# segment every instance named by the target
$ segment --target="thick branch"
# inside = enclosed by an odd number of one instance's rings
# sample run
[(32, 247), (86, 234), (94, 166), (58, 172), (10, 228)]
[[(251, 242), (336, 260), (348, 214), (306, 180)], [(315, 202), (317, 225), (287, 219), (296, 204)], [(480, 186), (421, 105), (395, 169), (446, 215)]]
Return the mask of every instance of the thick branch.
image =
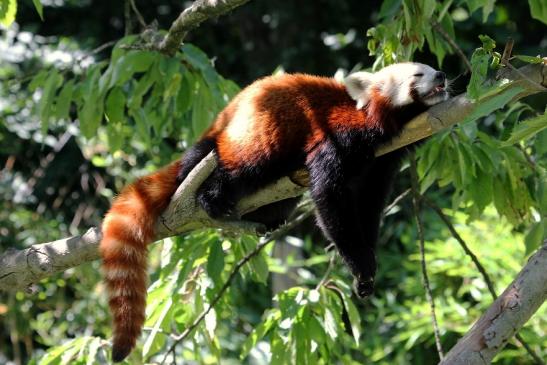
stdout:
[(217, 17), (226, 13), (248, 2), (250, 0), (196, 0), (192, 5), (185, 9), (173, 23), (170, 28), (167, 34), (158, 46), (158, 51), (170, 55), (174, 55), (181, 45), (183, 40), (189, 31), (199, 26), (204, 21), (212, 17)]
[[(101, 236), (98, 228), (92, 228), (85, 234), (47, 243), (34, 245), (24, 250), (9, 250), (0, 255), (0, 290), (16, 290), (25, 289), (31, 284), (51, 275), (99, 258), (97, 249)], [(259, 231), (261, 227), (247, 222), (231, 222), (211, 220), (196, 204), (194, 197), (195, 190), (216, 166), (216, 161), (211, 154), (201, 162), (179, 188), (173, 197), (170, 205), (157, 222), (157, 239), (163, 238), (202, 228), (213, 227), (239, 232)], [(489, 101), (492, 96), (477, 102), (471, 101), (464, 95), (459, 95), (441, 104), (434, 106), (408, 123), (401, 135), (389, 144), (382, 147), (377, 151), (376, 155), (384, 154), (429, 136), (453, 125), (475, 112), (480, 105)], [(307, 172), (299, 171), (291, 178), (285, 177), (251, 196), (245, 198), (240, 201), (236, 210), (239, 216), (269, 203), (301, 195), (305, 190)], [(505, 77), (512, 81), (505, 90), (514, 88), (519, 91), (514, 100), (543, 91), (538, 85), (547, 86), (547, 65), (536, 64), (526, 66), (516, 71), (510, 69)]]
[(501, 351), (507, 343), (524, 324), (539, 308), (547, 298), (547, 239), (543, 245), (529, 260), (527, 264), (521, 271), (518, 276), (511, 284), (491, 306), (483, 316), (477, 321), (466, 335), (453, 347), (440, 364), (445, 365), (480, 365), (489, 364), (497, 353)]

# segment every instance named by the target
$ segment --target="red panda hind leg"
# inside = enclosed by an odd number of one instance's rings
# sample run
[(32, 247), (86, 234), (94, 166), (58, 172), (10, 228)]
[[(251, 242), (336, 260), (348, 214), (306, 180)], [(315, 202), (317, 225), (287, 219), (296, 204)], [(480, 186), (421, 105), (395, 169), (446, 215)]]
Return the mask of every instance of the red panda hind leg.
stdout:
[[(356, 207), (349, 182), (356, 177), (356, 171), (366, 172), (372, 165), (374, 159), (361, 156), (355, 156), (349, 158), (341, 153), (334, 142), (326, 140), (309, 160), (307, 164), (310, 174), (311, 185), (310, 189), (312, 198), (316, 206), (316, 213), (318, 224), (327, 238), (333, 242), (356, 280), (357, 293), (361, 298), (372, 294), (377, 265), (374, 250), (374, 242), (367, 241), (358, 218), (360, 211), (370, 209), (366, 207)], [(370, 154), (365, 151), (364, 155)]]

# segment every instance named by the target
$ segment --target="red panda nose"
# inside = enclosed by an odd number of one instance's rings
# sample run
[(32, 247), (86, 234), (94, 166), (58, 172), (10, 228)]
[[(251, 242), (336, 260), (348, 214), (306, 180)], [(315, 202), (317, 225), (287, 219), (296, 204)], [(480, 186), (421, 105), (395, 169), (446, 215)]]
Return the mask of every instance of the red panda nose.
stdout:
[(435, 80), (440, 82), (444, 82), (446, 79), (446, 75), (445, 73), (441, 71), (437, 71), (435, 74)]

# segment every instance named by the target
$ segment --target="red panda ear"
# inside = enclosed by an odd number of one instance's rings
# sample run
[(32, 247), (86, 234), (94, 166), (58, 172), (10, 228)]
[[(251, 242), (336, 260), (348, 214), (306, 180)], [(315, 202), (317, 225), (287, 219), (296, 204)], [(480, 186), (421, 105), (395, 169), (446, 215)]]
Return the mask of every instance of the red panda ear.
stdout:
[(367, 90), (373, 81), (373, 74), (371, 73), (361, 71), (349, 75), (344, 79), (344, 83), (349, 94), (357, 103), (357, 109), (361, 109), (367, 103), (368, 99), (368, 90)]

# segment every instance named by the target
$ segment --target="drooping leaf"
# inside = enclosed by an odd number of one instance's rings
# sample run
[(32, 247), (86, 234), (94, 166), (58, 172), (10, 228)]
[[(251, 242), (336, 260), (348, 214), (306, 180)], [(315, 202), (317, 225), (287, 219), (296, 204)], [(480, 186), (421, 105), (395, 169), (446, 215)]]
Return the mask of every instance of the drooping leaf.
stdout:
[(216, 283), (220, 281), (220, 275), (223, 271), (225, 262), (224, 261), (224, 252), (222, 247), (222, 243), (218, 240), (211, 244), (207, 264), (207, 271), (209, 275)]
[(547, 3), (543, 0), (528, 0), (532, 17), (544, 23), (545, 24), (547, 24)]
[(540, 64), (544, 62), (543, 58), (536, 56), (518, 55), (516, 55), (512, 56), (524, 62), (530, 63), (533, 64)]
[(74, 80), (69, 80), (63, 87), (60, 92), (56, 99), (55, 106), (55, 117), (58, 119), (68, 119), (70, 108), (73, 96), (74, 86)]
[(487, 79), (487, 74), (489, 62), (491, 56), (488, 52), (481, 48), (478, 48), (473, 54), (470, 61), (472, 66), (471, 77), (469, 83), (467, 87), (467, 93), (470, 98), (476, 99), (480, 96), (483, 85)]
[(42, 21), (44, 20), (43, 13), (43, 7), (40, 0), (33, 0), (33, 3), (37, 12), (39, 15)]
[(63, 78), (56, 70), (52, 70), (47, 78), (44, 83), (40, 100), (38, 104), (38, 115), (40, 116), (41, 124), (41, 128), (42, 134), (46, 135), (49, 124), (49, 118), (53, 110), (53, 99), (57, 89), (61, 85)]
[(523, 88), (519, 86), (513, 86), (515, 87), (508, 88), (500, 92), (496, 95), (492, 97), (477, 104), (477, 107), (461, 122), (462, 124), (473, 121), (484, 116), (491, 114), (492, 112), (501, 108), (504, 106), (523, 90)]
[(525, 241), (526, 255), (528, 255), (535, 251), (538, 248), (545, 238), (545, 233), (544, 231), (545, 227), (545, 223), (540, 221), (533, 224), (526, 234)]
[(508, 146), (513, 144), (519, 141), (527, 139), (532, 137), (547, 128), (547, 114), (543, 114), (536, 117), (528, 119), (516, 125), (511, 134), (510, 138), (502, 143), (503, 146)]

